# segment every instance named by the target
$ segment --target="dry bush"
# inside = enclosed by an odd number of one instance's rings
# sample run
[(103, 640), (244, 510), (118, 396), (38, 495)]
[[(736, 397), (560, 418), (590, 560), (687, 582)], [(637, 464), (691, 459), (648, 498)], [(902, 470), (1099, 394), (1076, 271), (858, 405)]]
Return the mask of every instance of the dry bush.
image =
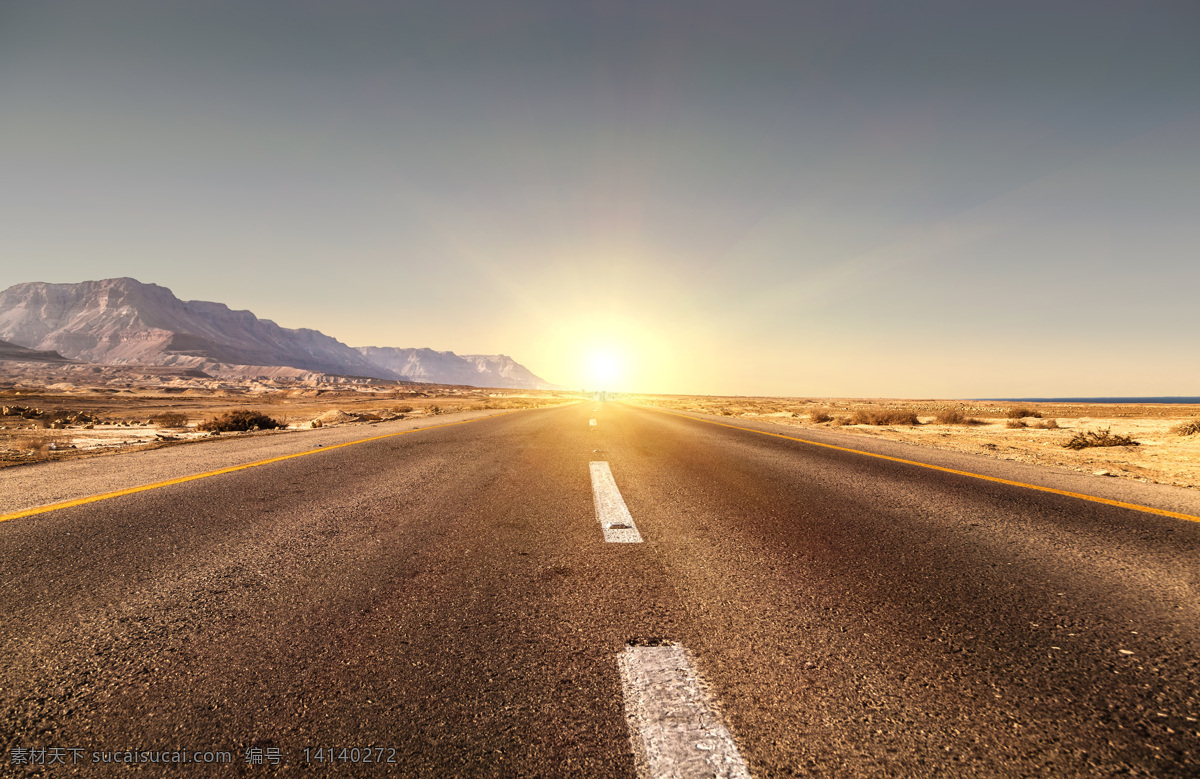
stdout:
[(1056, 419), (1050, 419), (1034, 424), (1032, 427), (1036, 429), (1060, 429)]
[(178, 412), (164, 412), (150, 417), (150, 421), (161, 427), (168, 428), (179, 428), (186, 427), (188, 420), (188, 415)]
[(1011, 418), (1006, 421), (1006, 427), (1010, 429), (1018, 429), (1027, 428), (1029, 425), (1020, 418)]
[(1200, 419), (1195, 419), (1175, 425), (1170, 428), (1170, 432), (1176, 435), (1184, 436), (1200, 434)]
[(17, 452), (29, 452), (34, 460), (46, 460), (49, 456), (49, 444), (45, 441), (37, 438), (29, 437), (23, 437), (14, 440), (11, 445), (13, 450)]
[(833, 417), (830, 413), (828, 408), (822, 407), (811, 409), (809, 416), (811, 421), (815, 423), (823, 423), (832, 421)]
[(852, 423), (851, 422), (850, 418), (845, 416), (838, 416), (831, 419), (831, 424), (838, 427), (847, 425)]
[(1109, 428), (1104, 428), (1097, 431), (1086, 431), (1077, 433), (1062, 447), (1077, 450), (1094, 447), (1135, 446), (1140, 444), (1127, 435), (1112, 435)]
[(1007, 415), (1009, 419), (1038, 418), (1042, 417), (1041, 413), (1026, 407), (1011, 407), (1008, 412)]
[(985, 424), (982, 420), (968, 416), (958, 409), (946, 409), (938, 412), (935, 416), (935, 423), (940, 424), (947, 424), (972, 426)]
[(224, 432), (247, 431), (254, 428), (263, 429), (274, 429), (283, 427), (283, 424), (260, 412), (248, 410), (238, 410), (223, 414), (202, 422), (197, 426), (197, 430), (212, 432)]
[(408, 405), (400, 405), (392, 407), (391, 411), (395, 413), (403, 414), (412, 412), (414, 410), (412, 406)]
[(848, 424), (881, 426), (890, 425), (919, 425), (916, 414), (910, 411), (895, 409), (859, 409), (853, 411)]
[(426, 413), (430, 415), (437, 415), (442, 413), (442, 409), (436, 405), (431, 405), (426, 408)]

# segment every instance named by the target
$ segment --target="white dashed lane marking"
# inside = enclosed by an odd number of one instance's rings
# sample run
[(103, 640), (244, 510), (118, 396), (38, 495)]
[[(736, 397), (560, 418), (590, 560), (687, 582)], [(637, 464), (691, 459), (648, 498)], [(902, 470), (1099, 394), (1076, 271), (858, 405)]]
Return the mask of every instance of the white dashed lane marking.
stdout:
[(597, 519), (601, 522), (605, 541), (616, 543), (642, 543), (643, 540), (617, 487), (607, 462), (590, 462), (590, 469), (594, 500)]
[(685, 649), (677, 645), (658, 646), (628, 646), (618, 657), (628, 723), (640, 779), (690, 779), (694, 777), (720, 777), (728, 779), (749, 779), (750, 774), (732, 738), (690, 664)]

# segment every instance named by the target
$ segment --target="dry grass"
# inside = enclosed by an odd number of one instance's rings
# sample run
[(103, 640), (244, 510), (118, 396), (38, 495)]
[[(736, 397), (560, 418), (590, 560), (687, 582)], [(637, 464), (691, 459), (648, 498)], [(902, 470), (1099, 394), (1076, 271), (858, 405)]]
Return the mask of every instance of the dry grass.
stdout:
[(1077, 433), (1062, 447), (1075, 450), (1094, 447), (1136, 446), (1140, 444), (1127, 435), (1111, 435), (1109, 428), (1103, 428), (1096, 431), (1085, 431)]
[(934, 420), (936, 424), (957, 425), (963, 425), (972, 426), (986, 424), (981, 420), (967, 415), (958, 409), (945, 409), (937, 412)]
[(1030, 426), (1021, 418), (1009, 418), (1006, 422), (1006, 428), (1011, 429), (1018, 429), (1027, 428)]
[(1170, 427), (1169, 432), (1175, 435), (1182, 436), (1186, 436), (1200, 434), (1200, 419), (1195, 419)]
[(847, 424), (856, 425), (870, 425), (877, 426), (900, 425), (914, 426), (919, 424), (918, 418), (914, 412), (897, 409), (858, 409), (853, 411)]
[(1042, 414), (1035, 410), (1025, 407), (1013, 407), (1008, 410), (1007, 415), (1009, 419), (1037, 418), (1041, 418)]
[(1048, 429), (1059, 429), (1059, 425), (1056, 419), (1049, 419), (1032, 425), (1033, 428), (1045, 430)]
[(178, 412), (164, 412), (150, 417), (150, 421), (159, 426), (165, 428), (182, 428), (187, 426), (188, 420), (188, 415)]
[(814, 423), (823, 423), (832, 421), (833, 417), (828, 408), (824, 407), (818, 407), (811, 410), (809, 414), (810, 420)]
[(49, 443), (40, 439), (29, 437), (23, 437), (12, 441), (11, 448), (15, 451), (23, 454), (28, 453), (35, 460), (44, 460), (49, 458)]

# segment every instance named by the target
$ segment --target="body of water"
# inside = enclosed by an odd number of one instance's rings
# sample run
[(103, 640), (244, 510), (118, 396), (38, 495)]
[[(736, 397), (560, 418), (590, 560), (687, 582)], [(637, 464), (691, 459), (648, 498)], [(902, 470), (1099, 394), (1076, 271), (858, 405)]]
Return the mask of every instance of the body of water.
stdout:
[(1024, 402), (1087, 403), (1138, 404), (1200, 404), (1200, 396), (1164, 396), (1162, 397), (1067, 397), (1045, 398), (988, 398), (975, 400), (995, 402)]

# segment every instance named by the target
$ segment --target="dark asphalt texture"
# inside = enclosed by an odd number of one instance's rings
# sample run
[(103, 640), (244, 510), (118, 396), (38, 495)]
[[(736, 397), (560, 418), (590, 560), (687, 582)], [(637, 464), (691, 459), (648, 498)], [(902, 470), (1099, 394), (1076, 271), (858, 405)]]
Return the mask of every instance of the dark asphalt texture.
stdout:
[[(126, 775), (127, 767), (92, 767), (92, 751), (136, 749), (230, 750), (236, 765), (190, 771), (209, 775), (378, 774), (417, 776), (633, 776), (634, 767), (615, 658), (628, 641), (670, 638), (690, 648), (755, 776), (1200, 776), (1200, 525), (760, 435), (614, 402), (525, 412), (378, 441), (0, 524), (0, 706), (4, 710), (2, 775), (14, 748), (83, 748), (86, 759), (48, 775)], [(605, 544), (593, 511), (588, 462), (607, 461), (646, 544)], [(304, 748), (381, 747), (392, 765), (304, 763)], [(244, 765), (249, 747), (282, 749), (282, 767)]]

